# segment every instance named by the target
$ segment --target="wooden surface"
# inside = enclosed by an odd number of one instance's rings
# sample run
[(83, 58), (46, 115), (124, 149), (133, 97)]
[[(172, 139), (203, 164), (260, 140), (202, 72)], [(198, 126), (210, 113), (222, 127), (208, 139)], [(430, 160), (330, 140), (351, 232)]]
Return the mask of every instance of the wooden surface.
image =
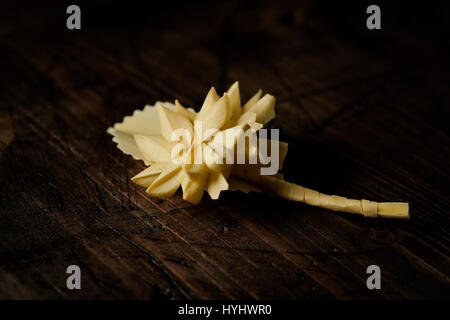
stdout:
[[(0, 39), (1, 83), (0, 98), (0, 298), (78, 299), (131, 298), (285, 298), (289, 299), (324, 298), (351, 299), (448, 298), (450, 293), (449, 266), (449, 170), (450, 144), (449, 133), (448, 38), (443, 36), (442, 10), (406, 10), (401, 6), (383, 9), (382, 31), (367, 31), (364, 6), (329, 7), (323, 2), (302, 2), (201, 4), (142, 7), (102, 6), (104, 0), (82, 6), (82, 31), (66, 30), (64, 4), (22, 7), (18, 4), (2, 12)], [(211, 85), (222, 91), (238, 79), (245, 99), (260, 88), (277, 97), (277, 118), (270, 126), (281, 129), (282, 138), (290, 144), (284, 173), (288, 180), (327, 193), (379, 201), (409, 201), (411, 210), (411, 221), (372, 219), (329, 211), (260, 194), (225, 193), (218, 202), (205, 197), (197, 207), (183, 201), (180, 192), (166, 201), (147, 196), (144, 191), (129, 180), (145, 166), (118, 151), (105, 129), (146, 104), (177, 99), (197, 109)], [(72, 264), (81, 266), (83, 290), (66, 289), (66, 267)], [(366, 286), (366, 266), (379, 265), (382, 273), (382, 289), (370, 291)]]

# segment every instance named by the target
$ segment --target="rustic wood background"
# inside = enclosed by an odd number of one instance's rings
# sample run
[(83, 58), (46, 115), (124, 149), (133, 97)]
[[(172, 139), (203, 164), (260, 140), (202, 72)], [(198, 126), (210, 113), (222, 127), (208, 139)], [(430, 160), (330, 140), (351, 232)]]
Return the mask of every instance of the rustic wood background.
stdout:
[[(69, 3), (57, 1), (6, 4), (0, 15), (0, 62), (1, 68), (0, 111), (0, 298), (41, 299), (81, 299), (264, 298), (329, 298), (350, 299), (446, 298), (450, 296), (449, 232), (449, 156), (449, 45), (444, 31), (449, 21), (443, 6), (385, 5), (382, 9), (382, 31), (368, 31), (365, 26), (367, 4), (297, 1), (202, 3), (160, 3), (156, 6), (127, 1), (121, 5), (103, 1), (82, 2), (82, 31), (67, 31), (65, 9)], [(180, 193), (166, 201), (147, 196), (144, 191), (129, 180), (145, 166), (118, 151), (105, 129), (146, 104), (177, 98), (197, 110), (211, 85), (222, 91), (239, 79), (242, 93), (248, 99), (259, 87), (277, 97), (277, 118), (273, 123), (290, 147), (284, 173), (289, 180), (328, 193), (380, 201), (410, 201), (411, 221), (382, 220), (337, 213), (260, 194), (225, 193), (218, 202), (205, 198), (197, 207), (183, 201)], [(66, 268), (73, 263), (82, 269), (82, 291), (66, 289)], [(366, 289), (366, 267), (372, 264), (381, 266), (382, 290)]]

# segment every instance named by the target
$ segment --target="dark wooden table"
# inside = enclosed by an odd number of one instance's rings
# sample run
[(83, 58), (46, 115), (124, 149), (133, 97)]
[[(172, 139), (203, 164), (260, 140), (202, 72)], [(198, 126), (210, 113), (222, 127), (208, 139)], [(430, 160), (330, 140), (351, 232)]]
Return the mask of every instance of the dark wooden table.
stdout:
[[(365, 28), (365, 6), (348, 4), (343, 8), (320, 1), (262, 3), (188, 4), (159, 3), (158, 7), (133, 3), (127, 7), (100, 0), (82, 4), (82, 30), (69, 32), (65, 25), (65, 5), (46, 0), (44, 4), (14, 5), (1, 11), (0, 47), (1, 83), (0, 97), (0, 298), (79, 299), (128, 298), (295, 298), (383, 299), (450, 298), (449, 229), (449, 164), (450, 150), (449, 127), (450, 111), (448, 41), (442, 29), (449, 23), (443, 8), (382, 7), (382, 30), (370, 31)], [(284, 174), (289, 180), (327, 193), (379, 201), (410, 201), (411, 221), (372, 219), (337, 213), (260, 194), (225, 193), (217, 202), (206, 196), (196, 207), (183, 201), (180, 192), (168, 200), (154, 199), (129, 180), (145, 166), (118, 151), (105, 129), (146, 104), (178, 98), (187, 105), (198, 109), (211, 84), (221, 91), (238, 79), (245, 99), (261, 88), (277, 97), (277, 117), (271, 127), (280, 128), (283, 140), (290, 143)], [(73, 264), (81, 266), (82, 290), (66, 289), (66, 267)], [(366, 267), (373, 264), (381, 267), (382, 290), (366, 289)]]

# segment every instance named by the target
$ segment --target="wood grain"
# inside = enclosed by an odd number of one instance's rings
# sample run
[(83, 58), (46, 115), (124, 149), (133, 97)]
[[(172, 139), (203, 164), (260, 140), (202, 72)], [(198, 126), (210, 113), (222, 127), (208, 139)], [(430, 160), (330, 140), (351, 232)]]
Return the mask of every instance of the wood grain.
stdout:
[[(48, 5), (23, 12), (16, 8), (5, 10), (0, 43), (2, 82), (0, 97), (0, 298), (15, 299), (184, 299), (203, 298), (306, 299), (398, 299), (445, 298), (450, 295), (449, 265), (449, 172), (450, 142), (449, 135), (448, 52), (433, 24), (426, 29), (394, 22), (398, 7), (387, 8), (386, 28), (374, 35), (364, 29), (364, 16), (350, 4), (344, 9), (355, 14), (344, 22), (329, 18), (335, 7), (321, 8), (321, 3), (279, 1), (278, 7), (266, 1), (257, 6), (235, 2), (183, 5), (173, 12), (168, 4), (152, 9), (136, 5), (134, 9), (111, 6), (105, 9), (101, 0), (83, 6), (83, 30), (72, 32), (65, 29), (63, 5)], [(118, 151), (105, 129), (144, 104), (177, 99), (197, 110), (211, 85), (222, 91), (238, 79), (245, 98), (260, 88), (277, 97), (277, 118), (270, 126), (280, 128), (283, 140), (290, 143), (284, 173), (291, 181), (328, 193), (380, 201), (410, 201), (411, 221), (376, 220), (329, 211), (260, 194), (225, 193), (217, 202), (205, 197), (197, 207), (183, 201), (180, 192), (166, 201), (150, 197), (129, 179), (145, 166)], [(82, 267), (82, 291), (66, 289), (66, 267), (72, 263)], [(373, 263), (382, 269), (382, 291), (366, 289), (366, 268)], [(36, 17), (28, 23), (18, 23), (14, 15)]]

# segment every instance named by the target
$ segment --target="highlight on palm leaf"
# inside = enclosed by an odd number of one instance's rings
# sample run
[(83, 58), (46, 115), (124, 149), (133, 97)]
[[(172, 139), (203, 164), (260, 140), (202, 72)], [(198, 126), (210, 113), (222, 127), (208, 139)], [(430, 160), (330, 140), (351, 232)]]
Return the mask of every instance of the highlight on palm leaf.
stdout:
[(239, 88), (237, 81), (220, 97), (212, 86), (199, 111), (185, 107), (176, 99), (175, 103), (158, 102), (153, 106), (147, 106), (142, 110), (135, 110), (131, 116), (126, 116), (123, 120), (107, 130), (120, 150), (138, 160), (142, 160), (148, 167), (130, 180), (146, 189), (146, 193), (152, 196), (166, 199), (171, 196), (181, 187), (184, 200), (196, 204), (203, 198), (205, 191), (213, 199), (218, 199), (222, 191), (230, 190), (248, 193), (249, 191), (264, 192), (290, 200), (337, 211), (360, 214), (366, 217), (409, 218), (409, 204), (400, 202), (378, 202), (366, 200), (356, 200), (334, 195), (329, 195), (289, 182), (278, 172), (287, 153), (287, 143), (280, 142), (277, 128), (270, 130), (271, 135), (268, 139), (268, 131), (262, 127), (275, 117), (275, 98), (269, 94), (262, 95), (261, 89), (242, 106)]

